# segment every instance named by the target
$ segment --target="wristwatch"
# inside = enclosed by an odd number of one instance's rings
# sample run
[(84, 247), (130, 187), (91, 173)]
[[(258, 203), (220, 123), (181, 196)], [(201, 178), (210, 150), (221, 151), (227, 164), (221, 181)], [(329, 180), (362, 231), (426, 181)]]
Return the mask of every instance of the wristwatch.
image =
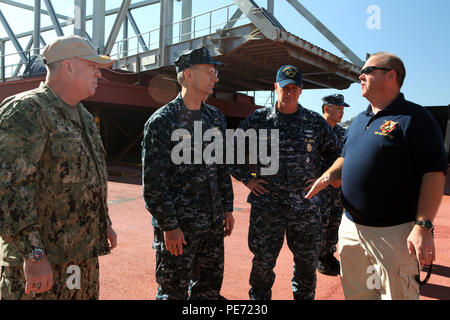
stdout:
[(28, 257), (32, 262), (36, 262), (40, 261), (43, 257), (44, 256), (44, 252), (43, 250), (39, 248), (36, 248), (32, 250)]
[(429, 220), (416, 220), (415, 224), (420, 226), (428, 230), (430, 230), (434, 229), (433, 223)]

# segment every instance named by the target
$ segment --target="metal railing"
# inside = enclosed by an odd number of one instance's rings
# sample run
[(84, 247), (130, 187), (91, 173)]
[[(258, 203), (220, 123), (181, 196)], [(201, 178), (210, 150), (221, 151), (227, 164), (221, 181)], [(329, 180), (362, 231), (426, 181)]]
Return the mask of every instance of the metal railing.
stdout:
[[(172, 36), (168, 38), (164, 39), (166, 44), (174, 44), (198, 37), (208, 35), (215, 33), (217, 29), (221, 28), (230, 23), (237, 23), (244, 20), (249, 21), (247, 17), (243, 14), (240, 18), (234, 19), (230, 19), (231, 8), (235, 6), (235, 10), (239, 9), (236, 4), (232, 4), (218, 8), (193, 16), (173, 22), (170, 26)], [(136, 55), (142, 52), (150, 50), (158, 49), (160, 44), (160, 27), (137, 35), (116, 41), (113, 47), (111, 58), (119, 60), (128, 56)], [(190, 24), (192, 31), (183, 33), (183, 24)]]
[[(238, 19), (232, 19), (231, 14), (239, 8), (236, 4), (230, 4), (203, 13), (173, 22), (170, 27), (172, 36), (165, 39), (165, 44), (174, 44), (198, 37), (212, 34), (227, 25), (232, 23), (237, 25), (244, 21), (249, 22), (248, 18), (243, 14)], [(124, 59), (129, 56), (137, 55), (145, 51), (158, 49), (160, 44), (160, 27), (137, 35), (116, 41), (113, 47), (111, 57), (116, 60)], [(0, 81), (6, 81), (7, 79), (19, 77), (21, 71), (27, 66), (21, 61), (19, 52), (4, 54), (0, 53)], [(28, 59), (33, 55), (34, 47), (20, 52), (25, 54)], [(183, 32), (183, 24), (190, 25), (191, 32)], [(43, 48), (39, 48), (41, 53)]]
[[(7, 79), (19, 77), (21, 70), (26, 68), (26, 63), (22, 62), (20, 55), (21, 54), (25, 55), (29, 61), (34, 54), (35, 48), (30, 48), (20, 52), (16, 52), (7, 54), (0, 54), (0, 81), (5, 82)], [(43, 47), (39, 48), (40, 53), (45, 48)]]
[[(116, 42), (115, 43), (112, 50), (111, 58), (118, 60), (125, 57), (135, 55), (145, 51), (159, 48), (159, 35), (160, 29), (158, 28), (140, 34), (138, 35), (122, 39)], [(139, 37), (141, 37), (145, 43), (143, 44), (139, 41)], [(149, 41), (145, 42), (146, 38)]]

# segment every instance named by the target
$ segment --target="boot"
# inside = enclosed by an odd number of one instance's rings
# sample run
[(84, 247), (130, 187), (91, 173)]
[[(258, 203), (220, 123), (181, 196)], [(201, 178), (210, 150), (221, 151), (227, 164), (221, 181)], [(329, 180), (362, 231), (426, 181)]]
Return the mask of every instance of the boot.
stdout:
[(332, 253), (330, 253), (322, 257), (319, 257), (318, 264), (318, 271), (321, 273), (325, 275), (336, 276), (340, 274), (340, 264), (338, 260), (336, 259)]

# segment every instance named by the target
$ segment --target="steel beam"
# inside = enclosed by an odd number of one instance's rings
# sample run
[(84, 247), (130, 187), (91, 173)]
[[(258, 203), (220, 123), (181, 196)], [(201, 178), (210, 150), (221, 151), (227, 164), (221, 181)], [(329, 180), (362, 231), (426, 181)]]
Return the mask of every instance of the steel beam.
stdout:
[(161, 67), (167, 65), (167, 45), (171, 44), (173, 37), (173, 0), (160, 0), (160, 28), (159, 51), (159, 66)]
[[(14, 72), (12, 76), (15, 77), (19, 72), (23, 64), (23, 62), (21, 61), (19, 61)], [(34, 43), (34, 41), (33, 37), (31, 37), (25, 49), (25, 52), (30, 52), (31, 47)], [(43, 45), (43, 48), (46, 44), (42, 36), (39, 36), (40, 42), (42, 47)], [(34, 54), (36, 54), (35, 52)], [(39, 54), (38, 52), (37, 54)]]
[(5, 81), (5, 41), (0, 41), (0, 79), (3, 81)]
[(86, 35), (86, 0), (75, 0), (74, 22), (74, 34), (80, 36), (85, 37)]
[(138, 40), (141, 45), (144, 49), (146, 51), (148, 51), (150, 47), (150, 42), (148, 48), (143, 38), (136, 22), (133, 16), (129, 10), (127, 13), (127, 17), (132, 27), (135, 34), (136, 35), (138, 36)]
[(261, 32), (265, 37), (271, 40), (275, 40), (279, 38), (280, 30), (284, 30), (281, 25), (273, 16), (269, 17), (262, 7), (261, 9), (253, 0), (233, 0), (234, 2), (247, 17)]
[(188, 20), (183, 21), (181, 24), (181, 36), (182, 34), (180, 41), (190, 40), (192, 36), (191, 34), (192, 30), (192, 19), (188, 19), (188, 18), (192, 17), (192, 0), (182, 0), (182, 13), (181, 18), (182, 20), (186, 19)]
[(115, 20), (111, 31), (108, 38), (107, 42), (103, 51), (104, 54), (109, 55), (110, 55), (111, 52), (118, 35), (120, 30), (127, 15), (128, 10), (131, 3), (131, 0), (123, 0), (120, 8)]
[(1, 10), (0, 11), (0, 21), (4, 28), (9, 38), (13, 44), (16, 50), (19, 55), (21, 60), (23, 63), (27, 63), (28, 59), (24, 53), (22, 48), (19, 42), (8, 23)]
[(41, 0), (35, 0), (34, 3), (34, 9), (35, 7), (34, 14), (34, 27), (32, 41), (33, 39), (33, 48), (34, 54), (38, 55), (40, 51), (39, 52), (40, 44), (40, 31), (41, 21), (40, 17), (41, 5)]
[[(0, 0), (1, 3), (4, 3), (12, 6), (30, 11), (35, 11), (35, 7), (31, 6), (21, 3), (15, 1), (7, 0)], [(64, 20), (68, 20), (71, 18), (64, 15), (58, 14), (56, 14), (56, 17)], [(49, 15), (49, 12), (43, 9), (40, 10), (41, 14)]]
[[(25, 49), (25, 52), (29, 52), (34, 42), (34, 40), (32, 36), (29, 40)], [(12, 75), (14, 78), (18, 74), (23, 64), (22, 62), (19, 62), (17, 65), (15, 70), (13, 74)]]
[(51, 20), (55, 30), (58, 36), (64, 36), (63, 31), (56, 15), (55, 11), (51, 2), (51, 0), (44, 0), (44, 2), (46, 6)]
[(273, 16), (274, 14), (274, 0), (267, 0), (267, 9)]
[[(127, 12), (127, 15), (124, 20), (123, 25), (122, 34), (123, 42), (122, 53), (122, 57), (126, 57), (128, 54), (128, 39), (129, 35), (128, 34), (128, 23), (129, 19), (128, 18), (128, 13), (130, 12)], [(120, 51), (118, 54), (118, 60), (120, 57)]]
[(222, 32), (224, 30), (233, 28), (237, 21), (241, 16), (242, 15), (242, 11), (239, 9), (237, 9), (234, 13), (231, 18), (228, 19), (227, 23), (223, 29), (222, 28)]
[(102, 52), (104, 51), (105, 29), (105, 0), (97, 0), (93, 2), (93, 44), (94, 48)]
[[(159, 3), (159, 0), (147, 0), (132, 4), (131, 3), (129, 10), (137, 9), (145, 6), (154, 4)], [(65, 27), (74, 24), (74, 20), (69, 17), (57, 14), (57, 17), (66, 21), (60, 23), (61, 27)], [(108, 16), (113, 15), (118, 13), (119, 8), (114, 8), (116, 9), (111, 9), (105, 12), (103, 16)], [(16, 35), (17, 39), (29, 36), (33, 34), (33, 31), (28, 31)], [(49, 26), (41, 28), (41, 32), (46, 32), (54, 29), (54, 26)], [(86, 21), (94, 20), (94, 15), (86, 16)], [(32, 6), (27, 6), (23, 9), (25, 9), (33, 11), (34, 10)], [(0, 40), (7, 41), (10, 39), (7, 37), (5, 38), (0, 38)], [(48, 14), (48, 12), (44, 10), (41, 10), (41, 14)], [(7, 0), (0, 0), (0, 2), (5, 2), (5, 4)], [(94, 0), (94, 4), (98, 1), (103, 1), (101, 0)], [(86, 33), (86, 37), (89, 35)], [(12, 2), (11, 0), (7, 2)], [(23, 6), (17, 6), (22, 7)]]
[(354, 64), (360, 67), (364, 66), (364, 62), (355, 54), (340, 40), (308, 10), (296, 0), (285, 0), (293, 7), (324, 36), (338, 49)]

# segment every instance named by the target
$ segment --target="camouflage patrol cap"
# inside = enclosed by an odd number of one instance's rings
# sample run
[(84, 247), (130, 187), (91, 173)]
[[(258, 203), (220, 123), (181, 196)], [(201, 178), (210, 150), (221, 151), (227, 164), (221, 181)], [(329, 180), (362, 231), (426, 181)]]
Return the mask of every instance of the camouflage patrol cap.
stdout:
[(322, 106), (323, 105), (326, 105), (331, 104), (339, 106), (349, 107), (349, 106), (344, 100), (344, 96), (341, 94), (331, 94), (333, 95), (329, 95), (322, 98), (323, 102)]
[(111, 66), (114, 61), (110, 57), (103, 55), (99, 55), (89, 43), (86, 39), (75, 35), (71, 35), (69, 36), (65, 36), (59, 37), (53, 42), (49, 44), (44, 48), (43, 55), (45, 64), (49, 65), (54, 62), (60, 61), (75, 57), (97, 63), (100, 68), (105, 68)]
[(214, 60), (211, 56), (207, 48), (205, 46), (200, 48), (196, 49), (182, 53), (174, 63), (176, 67), (176, 72), (178, 73), (194, 65), (199, 64), (210, 64), (220, 66), (224, 66), (224, 63)]

